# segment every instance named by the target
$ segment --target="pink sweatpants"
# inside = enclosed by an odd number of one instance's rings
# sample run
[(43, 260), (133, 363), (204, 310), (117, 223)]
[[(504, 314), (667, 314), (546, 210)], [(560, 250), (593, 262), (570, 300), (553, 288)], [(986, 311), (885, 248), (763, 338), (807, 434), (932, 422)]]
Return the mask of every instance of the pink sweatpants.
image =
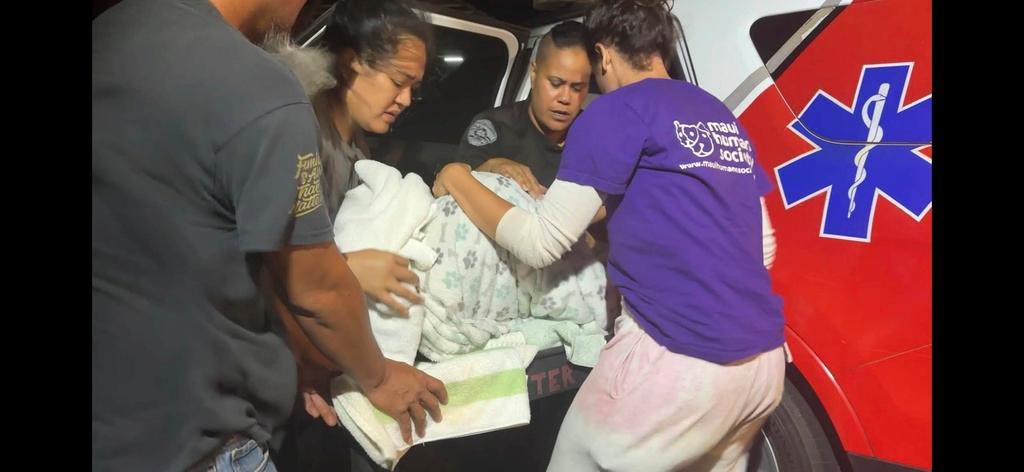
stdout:
[(604, 348), (596, 366), (579, 390), (562, 424), (548, 468), (548, 472), (601, 471), (745, 471), (749, 447), (765, 420), (781, 401), (785, 371), (785, 355), (782, 347), (727, 365), (722, 365), (671, 352), (658, 344), (637, 325), (625, 306), (615, 325), (615, 336)]

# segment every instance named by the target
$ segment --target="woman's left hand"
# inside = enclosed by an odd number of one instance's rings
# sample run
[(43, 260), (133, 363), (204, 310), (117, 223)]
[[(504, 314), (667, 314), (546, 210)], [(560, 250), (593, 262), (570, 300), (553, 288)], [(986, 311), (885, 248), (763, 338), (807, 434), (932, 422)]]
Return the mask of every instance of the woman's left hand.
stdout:
[(432, 192), (435, 198), (439, 198), (448, 194), (449, 192), (446, 186), (446, 180), (453, 170), (455, 171), (459, 168), (463, 168), (468, 172), (473, 169), (467, 164), (459, 162), (454, 162), (448, 164), (439, 171), (435, 178), (432, 190)]

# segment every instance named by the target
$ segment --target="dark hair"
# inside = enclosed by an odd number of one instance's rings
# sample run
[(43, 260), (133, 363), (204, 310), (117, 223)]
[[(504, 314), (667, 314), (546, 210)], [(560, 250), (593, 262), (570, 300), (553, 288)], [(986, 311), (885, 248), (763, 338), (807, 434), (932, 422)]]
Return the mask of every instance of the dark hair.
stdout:
[(547, 55), (551, 47), (562, 49), (576, 47), (586, 50), (586, 46), (584, 40), (584, 31), (583, 24), (577, 21), (565, 21), (556, 25), (544, 35), (539, 44), (539, 48), (537, 52), (536, 62), (542, 62)]
[(372, 66), (395, 54), (402, 35), (411, 36), (420, 39), (426, 47), (428, 59), (432, 54), (433, 38), (431, 26), (427, 23), (402, 0), (339, 0), (335, 5), (331, 19), (326, 28), (324, 43), (328, 50), (336, 54), (347, 48), (352, 49), (363, 61)]
[(678, 20), (671, 12), (671, 7), (667, 0), (597, 0), (584, 19), (584, 35), (587, 51), (592, 62), (597, 62), (600, 58), (595, 48), (597, 42), (612, 47), (628, 58), (631, 65), (636, 69), (645, 70), (650, 68), (649, 57), (658, 53), (667, 67), (671, 64), (680, 29)]

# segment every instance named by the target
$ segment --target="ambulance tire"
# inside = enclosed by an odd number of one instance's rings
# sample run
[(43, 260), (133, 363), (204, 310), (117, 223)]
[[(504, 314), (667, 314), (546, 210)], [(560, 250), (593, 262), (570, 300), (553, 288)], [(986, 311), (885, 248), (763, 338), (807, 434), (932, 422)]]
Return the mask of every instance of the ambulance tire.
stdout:
[(747, 472), (837, 472), (841, 470), (827, 435), (810, 406), (793, 383), (787, 377), (783, 398), (779, 406), (766, 422), (751, 448)]

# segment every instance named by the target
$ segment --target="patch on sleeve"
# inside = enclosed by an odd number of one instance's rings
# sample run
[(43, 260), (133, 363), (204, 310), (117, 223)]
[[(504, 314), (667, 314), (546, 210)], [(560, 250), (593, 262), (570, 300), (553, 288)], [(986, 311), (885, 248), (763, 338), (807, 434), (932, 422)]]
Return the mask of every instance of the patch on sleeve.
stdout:
[(470, 144), (474, 146), (481, 146), (493, 143), (497, 138), (497, 132), (492, 122), (487, 119), (479, 119), (471, 125), (467, 133), (467, 139)]
[(323, 204), (323, 198), (321, 184), (321, 178), (323, 174), (321, 159), (317, 152), (298, 156), (297, 170), (295, 178), (298, 189), (296, 200), (292, 213), (295, 217), (300, 217), (313, 211)]

